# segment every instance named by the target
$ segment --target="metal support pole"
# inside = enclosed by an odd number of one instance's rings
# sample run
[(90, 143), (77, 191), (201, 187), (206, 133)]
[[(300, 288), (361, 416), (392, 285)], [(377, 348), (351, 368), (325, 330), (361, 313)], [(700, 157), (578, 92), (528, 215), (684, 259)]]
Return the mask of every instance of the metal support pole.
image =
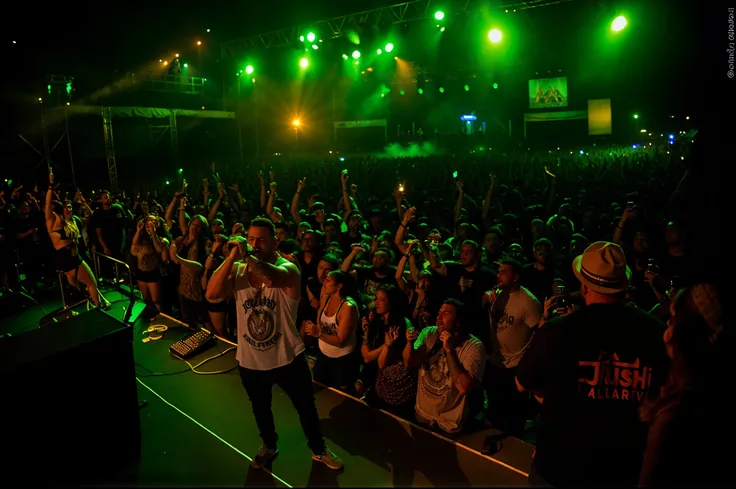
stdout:
[(177, 167), (179, 163), (179, 155), (178, 132), (178, 127), (177, 123), (176, 110), (172, 109), (170, 113), (169, 129), (170, 131), (171, 143), (172, 149), (174, 153), (174, 159)]
[(70, 167), (71, 171), (73, 184), (75, 188), (77, 188), (77, 184), (75, 175), (75, 171), (72, 152), (68, 119), (68, 110), (65, 106), (64, 110), (65, 120), (65, 128), (68, 148), (69, 156)]

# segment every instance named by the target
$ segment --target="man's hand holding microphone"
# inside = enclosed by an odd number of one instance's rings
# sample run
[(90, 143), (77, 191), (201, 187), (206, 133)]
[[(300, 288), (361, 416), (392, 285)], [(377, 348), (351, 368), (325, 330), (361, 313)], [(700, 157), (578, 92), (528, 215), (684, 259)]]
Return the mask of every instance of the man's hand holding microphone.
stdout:
[(239, 236), (234, 236), (230, 238), (227, 244), (228, 248), (230, 251), (228, 258), (232, 261), (237, 261), (242, 260), (253, 254), (255, 250), (249, 245), (245, 239)]

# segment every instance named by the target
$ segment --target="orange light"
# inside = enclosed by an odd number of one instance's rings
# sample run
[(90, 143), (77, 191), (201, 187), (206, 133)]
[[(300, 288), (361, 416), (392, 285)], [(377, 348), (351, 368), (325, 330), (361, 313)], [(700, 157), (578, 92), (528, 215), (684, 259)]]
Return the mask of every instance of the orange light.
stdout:
[(163, 64), (164, 66), (168, 65), (168, 61), (164, 61)]
[(300, 120), (298, 119), (294, 119), (292, 122), (293, 126), (296, 127), (300, 126)]
[(179, 56), (178, 52), (177, 54), (176, 52), (175, 57), (178, 58)]
[(371, 67), (369, 67), (367, 71), (369, 72), (373, 72), (373, 68)]
[(200, 46), (201, 46), (202, 42), (201, 41), (197, 41), (197, 45)]

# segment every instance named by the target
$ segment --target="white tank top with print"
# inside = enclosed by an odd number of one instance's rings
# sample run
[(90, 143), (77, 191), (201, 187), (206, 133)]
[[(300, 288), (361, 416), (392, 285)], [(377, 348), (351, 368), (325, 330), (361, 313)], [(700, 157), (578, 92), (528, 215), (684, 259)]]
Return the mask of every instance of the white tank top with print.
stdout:
[(291, 363), (296, 356), (304, 352), (305, 348), (297, 329), (296, 318), (299, 301), (288, 296), (282, 288), (273, 288), (266, 286), (254, 287), (249, 284), (247, 273), (247, 266), (240, 263), (235, 278), (236, 283), (246, 285), (235, 292), (237, 315), (238, 336), (237, 359), (240, 366), (248, 369), (265, 371), (280, 367)]
[[(357, 328), (354, 328), (347, 343), (341, 347), (331, 345), (327, 343), (320, 338), (318, 343), (321, 351), (325, 356), (332, 358), (339, 358), (344, 356), (353, 352), (357, 342), (357, 338), (356, 334)], [(326, 304), (319, 319), (322, 336), (329, 335), (337, 335), (337, 317), (345, 302), (343, 299), (333, 316), (327, 316), (325, 312), (330, 299), (329, 298)]]

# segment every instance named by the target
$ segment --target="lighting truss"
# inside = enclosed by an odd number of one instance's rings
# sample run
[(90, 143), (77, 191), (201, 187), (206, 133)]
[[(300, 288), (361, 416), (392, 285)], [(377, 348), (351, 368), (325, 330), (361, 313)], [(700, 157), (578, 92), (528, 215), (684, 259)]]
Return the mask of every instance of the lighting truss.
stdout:
[[(301, 35), (308, 30), (318, 30), (324, 38), (334, 39), (343, 36), (347, 31), (361, 26), (372, 27), (377, 27), (384, 23), (396, 24), (413, 22), (434, 16), (434, 5), (445, 10), (447, 15), (456, 15), (465, 13), (482, 0), (462, 0), (455, 8), (451, 10), (452, 14), (447, 12), (447, 3), (433, 0), (414, 0), (395, 5), (369, 10), (321, 21), (311, 24), (281, 29), (238, 39), (223, 43), (221, 47), (222, 58), (230, 58), (235, 57), (250, 49), (259, 48), (270, 48), (286, 46), (296, 43)], [(509, 9), (522, 10), (570, 2), (571, 0), (530, 0), (526, 1), (510, 0), (503, 0), (493, 8), (497, 10), (505, 10)]]

